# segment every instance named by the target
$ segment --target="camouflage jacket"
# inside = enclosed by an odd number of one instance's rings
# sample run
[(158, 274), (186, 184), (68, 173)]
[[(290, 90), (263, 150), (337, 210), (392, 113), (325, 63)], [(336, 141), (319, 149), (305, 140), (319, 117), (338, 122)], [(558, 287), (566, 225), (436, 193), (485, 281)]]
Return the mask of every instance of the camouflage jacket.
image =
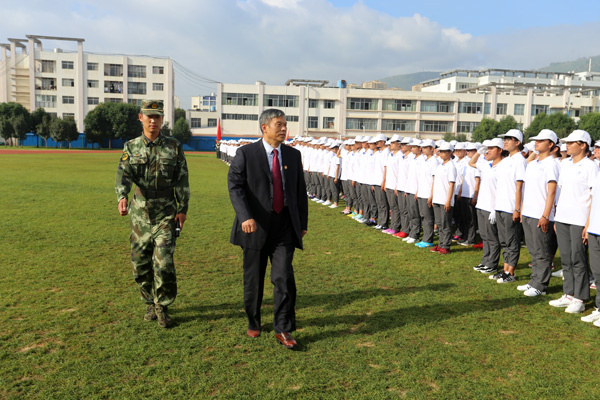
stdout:
[(172, 191), (177, 202), (177, 213), (187, 214), (190, 193), (188, 177), (188, 169), (184, 153), (181, 145), (176, 139), (160, 134), (154, 142), (149, 141), (142, 133), (142, 135), (125, 143), (123, 153), (118, 168), (115, 185), (117, 200), (127, 199), (133, 183), (143, 192), (150, 191), (164, 193)]

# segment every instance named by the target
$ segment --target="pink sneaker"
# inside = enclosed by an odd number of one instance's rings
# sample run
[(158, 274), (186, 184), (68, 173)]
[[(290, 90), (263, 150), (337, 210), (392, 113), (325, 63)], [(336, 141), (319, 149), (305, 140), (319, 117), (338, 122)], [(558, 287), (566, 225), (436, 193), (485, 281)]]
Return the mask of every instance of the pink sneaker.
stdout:
[(395, 230), (394, 230), (390, 228), (391, 229), (388, 229), (386, 233), (389, 234), (393, 235), (399, 232)]

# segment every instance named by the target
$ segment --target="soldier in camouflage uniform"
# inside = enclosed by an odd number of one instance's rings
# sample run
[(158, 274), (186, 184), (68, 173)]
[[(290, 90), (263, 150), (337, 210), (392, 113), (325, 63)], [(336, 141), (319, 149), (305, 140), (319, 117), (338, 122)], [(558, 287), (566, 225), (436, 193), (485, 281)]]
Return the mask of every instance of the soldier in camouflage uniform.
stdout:
[[(159, 134), (163, 121), (163, 101), (144, 100), (139, 117), (143, 127), (143, 135), (125, 143), (124, 150), (118, 168), (115, 187), (120, 215), (124, 216), (130, 213), (132, 261), (134, 277), (139, 286), (142, 299), (147, 305), (145, 320), (157, 320), (160, 326), (169, 327), (172, 323), (166, 309), (175, 299), (177, 291), (176, 276), (173, 259), (176, 241), (175, 230), (178, 224), (181, 230), (186, 219), (190, 194), (186, 161), (181, 145), (176, 139)], [(134, 195), (128, 210), (128, 195), (134, 182), (136, 186)]]

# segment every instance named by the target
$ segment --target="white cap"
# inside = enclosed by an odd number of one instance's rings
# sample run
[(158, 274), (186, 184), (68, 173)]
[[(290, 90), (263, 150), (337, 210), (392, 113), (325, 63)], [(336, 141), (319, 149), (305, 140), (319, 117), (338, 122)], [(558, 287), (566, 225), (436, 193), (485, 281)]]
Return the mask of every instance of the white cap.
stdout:
[(353, 145), (355, 144), (355, 140), (353, 139), (349, 139), (348, 141), (347, 139), (347, 144), (349, 145)]
[(387, 137), (383, 134), (380, 133), (376, 135), (369, 140), (369, 143), (375, 143), (379, 141), (386, 141), (387, 139)]
[(376, 137), (377, 136), (373, 136), (369, 138), (368, 139), (367, 143), (372, 144), (373, 144), (377, 142)]
[(465, 150), (477, 150), (477, 147), (476, 143), (468, 142), (465, 145)]
[(435, 142), (431, 139), (423, 139), (419, 145), (421, 147), (434, 147), (435, 149)]
[(497, 147), (503, 150), (504, 148), (504, 143), (502, 139), (498, 138), (494, 138), (490, 140), (489, 139), (487, 146), (488, 147)]
[(445, 143), (445, 141), (441, 139), (440, 139), (436, 141), (435, 142), (435, 143), (437, 147), (441, 146), (441, 144)]
[(567, 147), (566, 143), (562, 143), (560, 146), (560, 150), (561, 152), (565, 152), (567, 151)]
[(509, 131), (504, 134), (500, 135), (497, 136), (500, 137), (512, 137), (518, 139), (521, 143), (523, 140), (523, 136), (522, 132), (518, 129), (510, 129)]
[(358, 136), (355, 140), (355, 142), (364, 143), (362, 142), (367, 142), (368, 138), (367, 136)]
[(555, 144), (558, 142), (558, 138), (555, 132), (549, 129), (542, 129), (537, 136), (532, 137), (529, 139), (534, 141), (541, 140), (550, 140), (554, 142)]
[(389, 140), (389, 142), (394, 142), (403, 140), (402, 139), (402, 137), (397, 134), (394, 134)]
[(463, 142), (457, 142), (454, 147), (455, 150), (465, 150), (466, 144)]
[(438, 148), (438, 150), (443, 151), (448, 151), (446, 150), (452, 151), (454, 150), (454, 146), (450, 143), (444, 141)]
[(420, 146), (421, 142), (422, 142), (421, 140), (416, 138), (412, 138), (410, 145), (415, 146)]
[(535, 144), (534, 142), (530, 142), (528, 143), (523, 147), (525, 147), (531, 152), (532, 150), (533, 152), (535, 148)]
[(401, 140), (401, 144), (410, 145), (411, 145), (412, 139), (411, 137), (405, 137)]
[(457, 146), (455, 145), (459, 142), (456, 140), (451, 140), (450, 143), (451, 144), (454, 146)]
[[(559, 139), (561, 143), (574, 142), (580, 141), (582, 142), (586, 142), (590, 147), (592, 143), (592, 140), (588, 132), (587, 132), (583, 130), (575, 130), (567, 137), (563, 139)], [(563, 151), (562, 148), (561, 146), (561, 151)]]

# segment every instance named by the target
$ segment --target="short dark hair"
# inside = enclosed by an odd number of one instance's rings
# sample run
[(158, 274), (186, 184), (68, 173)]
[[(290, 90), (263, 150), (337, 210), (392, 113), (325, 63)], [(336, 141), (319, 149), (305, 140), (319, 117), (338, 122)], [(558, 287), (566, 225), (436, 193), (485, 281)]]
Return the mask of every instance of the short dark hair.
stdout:
[(285, 117), (285, 113), (282, 111), (278, 109), (270, 108), (272, 109), (267, 109), (262, 112), (259, 118), (259, 126), (262, 126), (262, 124), (267, 124), (271, 121), (270, 120), (274, 118)]

